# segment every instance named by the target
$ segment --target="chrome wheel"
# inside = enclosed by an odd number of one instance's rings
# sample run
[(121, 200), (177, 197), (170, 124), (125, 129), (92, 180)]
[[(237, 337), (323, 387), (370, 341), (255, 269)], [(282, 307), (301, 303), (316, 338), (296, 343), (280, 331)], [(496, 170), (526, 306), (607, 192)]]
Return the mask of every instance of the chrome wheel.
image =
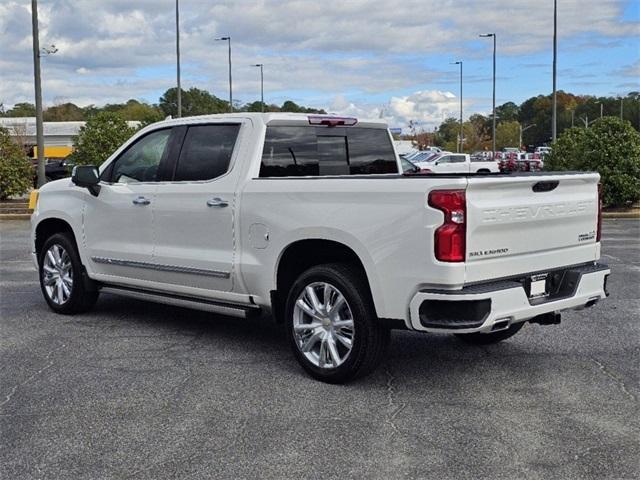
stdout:
[(305, 287), (296, 300), (293, 312), (293, 332), (296, 345), (302, 354), (315, 366), (321, 368), (335, 368), (341, 365), (348, 357), (352, 349), (354, 334), (354, 324), (352, 312), (343, 294), (336, 288), (328, 283), (322, 282), (314, 282)]
[(45, 291), (50, 300), (57, 305), (61, 305), (67, 302), (70, 298), (73, 287), (73, 271), (70, 257), (67, 251), (59, 244), (53, 244), (47, 251), (44, 259), (42, 271), (42, 279)]

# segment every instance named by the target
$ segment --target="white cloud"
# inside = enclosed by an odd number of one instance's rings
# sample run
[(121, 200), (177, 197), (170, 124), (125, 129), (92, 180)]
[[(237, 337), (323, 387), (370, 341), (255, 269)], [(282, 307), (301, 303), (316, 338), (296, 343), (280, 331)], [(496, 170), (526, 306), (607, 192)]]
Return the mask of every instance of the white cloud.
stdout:
[[(219, 0), (183, 0), (181, 20), (184, 84), (210, 89), (220, 96), (226, 96), (226, 48), (212, 39), (226, 33), (233, 37), (234, 91), (236, 98), (254, 100), (259, 90), (258, 77), (249, 64), (265, 62), (265, 88), (268, 100), (281, 102), (285, 98), (326, 107), (337, 94), (347, 98), (385, 95), (392, 99), (387, 109), (398, 122), (412, 117), (428, 123), (441, 120), (444, 111), (456, 112), (455, 101), (438, 91), (426, 90), (424, 86), (439, 80), (443, 74), (418, 64), (429, 54), (487, 56), (491, 45), (476, 38), (481, 30), (496, 30), (501, 56), (548, 51), (552, 17), (550, 8), (542, 8), (538, 0), (405, 0), (396, 3), (385, 0)], [(42, 60), (45, 103), (63, 98), (79, 103), (103, 103), (143, 97), (154, 99), (174, 82), (173, 64), (175, 60), (174, 0), (50, 0), (40, 3), (41, 44), (55, 44), (60, 52)], [(0, 100), (8, 106), (20, 101), (33, 101), (31, 50), (30, 4), (29, 0), (3, 0), (0, 6), (0, 76)], [(622, 21), (623, 0), (565, 0), (559, 2), (560, 40), (581, 35), (609, 40), (638, 35), (638, 23)], [(367, 106), (356, 101), (351, 108), (379, 113), (380, 105)], [(421, 90), (405, 97), (402, 93)]]
[[(409, 96), (394, 97), (384, 106), (379, 105), (361, 104), (350, 101), (343, 96), (335, 97), (329, 109), (330, 112), (362, 118), (384, 118), (390, 126), (395, 127), (408, 128), (410, 122), (422, 129), (432, 129), (448, 117), (459, 115), (459, 98), (450, 92), (436, 90), (416, 91)], [(464, 108), (468, 108), (473, 102), (463, 101)]]

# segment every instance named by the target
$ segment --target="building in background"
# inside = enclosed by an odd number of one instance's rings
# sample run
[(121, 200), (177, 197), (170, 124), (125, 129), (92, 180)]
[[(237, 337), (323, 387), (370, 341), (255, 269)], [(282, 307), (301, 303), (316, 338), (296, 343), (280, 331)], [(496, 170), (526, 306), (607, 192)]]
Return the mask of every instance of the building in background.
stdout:
[[(83, 121), (68, 121), (64, 122), (44, 122), (44, 156), (46, 160), (59, 160), (67, 157), (72, 151), (74, 137), (78, 135), (80, 128), (86, 123)], [(6, 128), (17, 143), (23, 147), (30, 158), (37, 158), (36, 135), (36, 126), (35, 117), (0, 117), (0, 127)], [(131, 126), (139, 126), (140, 122), (135, 121), (131, 121), (127, 123)]]

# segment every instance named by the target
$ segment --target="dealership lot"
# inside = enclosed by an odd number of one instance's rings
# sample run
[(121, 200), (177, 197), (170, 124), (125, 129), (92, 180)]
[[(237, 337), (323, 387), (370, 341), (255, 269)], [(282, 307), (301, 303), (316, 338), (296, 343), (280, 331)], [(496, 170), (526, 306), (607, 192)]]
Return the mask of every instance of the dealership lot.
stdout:
[(29, 258), (28, 221), (0, 222), (0, 478), (455, 478), (636, 478), (639, 474), (639, 411), (640, 223), (633, 219), (606, 219), (604, 226), (603, 261), (611, 265), (610, 299), (586, 311), (565, 313), (561, 326), (528, 325), (510, 341), (489, 347), (471, 347), (449, 336), (394, 332), (388, 360), (371, 376), (346, 386), (325, 385), (306, 377), (294, 359), (280, 329), (267, 318), (242, 320), (104, 295), (93, 312), (71, 318), (52, 314), (41, 297), (36, 273)]

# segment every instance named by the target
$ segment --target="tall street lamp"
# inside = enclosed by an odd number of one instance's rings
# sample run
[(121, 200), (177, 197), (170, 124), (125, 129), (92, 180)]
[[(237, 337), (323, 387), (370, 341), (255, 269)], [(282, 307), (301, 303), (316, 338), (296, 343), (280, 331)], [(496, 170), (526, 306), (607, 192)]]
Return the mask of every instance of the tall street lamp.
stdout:
[(176, 0), (175, 5), (176, 29), (176, 64), (177, 86), (177, 117), (180, 118), (182, 114), (181, 82), (180, 67), (180, 43), (179, 20), (179, 0)]
[(454, 65), (459, 65), (460, 67), (460, 119), (459, 117), (460, 125), (460, 136), (458, 146), (458, 154), (463, 150), (463, 61), (457, 61), (452, 63)]
[(261, 112), (264, 112), (264, 85), (263, 68), (264, 66), (261, 62), (260, 64), (256, 64), (252, 65), (252, 66), (261, 68), (260, 69), (260, 73), (261, 91)]
[(536, 124), (531, 124), (523, 128), (521, 123), (520, 125), (519, 123), (519, 143), (520, 149), (523, 145), (523, 132), (531, 128), (536, 126)]
[(496, 147), (496, 109), (495, 105), (496, 97), (496, 33), (489, 33), (487, 34), (481, 34), (478, 36), (485, 38), (493, 37), (493, 85), (492, 108), (492, 153), (492, 157), (495, 157)]
[(233, 112), (233, 107), (232, 84), (232, 69), (231, 46), (231, 39), (232, 38), (229, 36), (214, 39), (217, 41), (228, 41), (228, 60), (229, 92), (229, 106), (230, 112)]
[(620, 97), (620, 120), (622, 121), (624, 120), (623, 116), (624, 118), (623, 112), (624, 114), (624, 97)]
[(555, 142), (557, 137), (557, 91), (556, 87), (557, 75), (557, 0), (554, 0), (553, 23), (553, 47), (552, 86), (553, 91), (552, 96), (552, 141)]
[(46, 183), (44, 156), (43, 112), (41, 82), (41, 72), (40, 61), (41, 57), (54, 54), (59, 50), (53, 45), (40, 49), (39, 38), (38, 11), (37, 0), (32, 0), (31, 4), (32, 16), (32, 31), (33, 51), (34, 73), (35, 106), (36, 108), (36, 130), (37, 160), (37, 184), (39, 188)]

